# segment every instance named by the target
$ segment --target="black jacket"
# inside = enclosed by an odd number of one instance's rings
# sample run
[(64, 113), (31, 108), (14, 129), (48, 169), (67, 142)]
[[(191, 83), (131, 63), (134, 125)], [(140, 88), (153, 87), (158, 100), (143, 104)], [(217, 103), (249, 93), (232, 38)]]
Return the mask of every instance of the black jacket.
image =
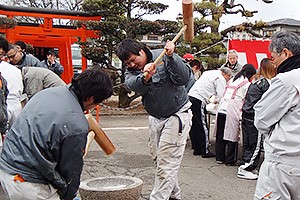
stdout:
[(247, 91), (242, 109), (242, 118), (245, 119), (254, 120), (254, 110), (253, 108), (256, 103), (260, 100), (265, 91), (267, 91), (270, 85), (266, 78), (260, 77), (259, 79), (252, 82)]
[(7, 101), (7, 96), (9, 92), (7, 88), (7, 82), (0, 73), (0, 79), (1, 83), (0, 92), (0, 131), (2, 135), (6, 134), (6, 133), (8, 126), (8, 117), (7, 108), (7, 104), (6, 99)]

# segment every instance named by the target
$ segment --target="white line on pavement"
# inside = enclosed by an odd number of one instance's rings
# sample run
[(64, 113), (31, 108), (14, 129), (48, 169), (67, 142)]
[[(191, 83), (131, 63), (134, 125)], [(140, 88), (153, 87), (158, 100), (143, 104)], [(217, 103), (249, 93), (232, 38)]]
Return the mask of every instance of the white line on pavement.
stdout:
[(109, 130), (135, 130), (148, 129), (148, 127), (115, 127), (113, 128), (102, 128), (104, 131)]

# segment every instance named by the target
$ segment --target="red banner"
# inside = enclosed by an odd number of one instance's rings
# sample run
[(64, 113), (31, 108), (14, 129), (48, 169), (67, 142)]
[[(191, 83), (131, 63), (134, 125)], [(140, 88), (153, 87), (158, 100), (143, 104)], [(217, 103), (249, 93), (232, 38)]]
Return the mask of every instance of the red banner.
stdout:
[(268, 50), (269, 45), (271, 41), (269, 40), (263, 40), (265, 41), (259, 40), (229, 40), (229, 46), (228, 50), (230, 50), (235, 49), (238, 53), (238, 62), (243, 65), (246, 64), (252, 64), (256, 69), (259, 67), (260, 61), (264, 58), (271, 58), (270, 52)]

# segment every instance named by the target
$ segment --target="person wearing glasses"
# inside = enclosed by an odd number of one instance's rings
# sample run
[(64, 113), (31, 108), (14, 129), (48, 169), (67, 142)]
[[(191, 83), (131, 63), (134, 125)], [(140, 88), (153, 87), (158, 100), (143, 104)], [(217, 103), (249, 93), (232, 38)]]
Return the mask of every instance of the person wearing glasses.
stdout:
[(7, 55), (6, 57), (7, 57), (9, 61), (7, 62), (13, 65), (16, 65), (24, 67), (28, 66), (35, 67), (40, 67), (45, 68), (37, 58), (29, 54), (27, 54), (20, 49), (14, 44), (9, 44)]
[(22, 50), (22, 52), (26, 52), (26, 43), (23, 41), (18, 41), (16, 42), (15, 43), (15, 44), (18, 48)]
[(300, 39), (298, 34), (293, 32), (278, 32), (273, 35), (271, 44), (268, 47), (274, 62), (277, 67), (277, 75), (271, 81), (269, 89), (263, 94), (261, 99), (255, 105), (254, 124), (260, 133), (265, 135), (264, 144), (264, 160), (260, 168), (255, 192), (254, 199), (300, 199), (300, 136), (299, 132), (300, 128), (299, 118), (300, 114), (300, 83), (299, 79), (300, 73)]
[(6, 62), (5, 61), (5, 56), (8, 50), (9, 43), (8, 42), (5, 38), (1, 37), (0, 38), (0, 71), (2, 76), (6, 79), (7, 83), (7, 87), (9, 91), (7, 98), (7, 102), (8, 122), (8, 128), (10, 128), (14, 122), (15, 122), (17, 117), (20, 113), (22, 109), (21, 103), (21, 99), (23, 90), (23, 84), (21, 72), (19, 69), (12, 65)]

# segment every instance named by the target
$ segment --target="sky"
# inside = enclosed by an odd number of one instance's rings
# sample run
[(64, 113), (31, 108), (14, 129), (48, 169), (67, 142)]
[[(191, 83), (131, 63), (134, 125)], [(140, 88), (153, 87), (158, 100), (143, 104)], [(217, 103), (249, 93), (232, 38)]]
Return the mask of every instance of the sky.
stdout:
[[(273, 3), (267, 4), (259, 0), (235, 0), (235, 4), (241, 3), (245, 8), (245, 9), (253, 11), (253, 10), (257, 10), (259, 12), (254, 14), (254, 17), (248, 19), (244, 17), (243, 18), (239, 12), (239, 14), (223, 15), (221, 18), (221, 22), (220, 26), (219, 31), (223, 30), (233, 25), (237, 25), (242, 23), (246, 21), (254, 23), (256, 19), (256, 21), (263, 20), (261, 21), (267, 22), (283, 18), (291, 18), (300, 21), (300, 0), (273, 0)], [(182, 0), (152, 0), (152, 2), (159, 2), (164, 4), (169, 5), (169, 8), (159, 15), (150, 15), (143, 18), (150, 20), (155, 21), (153, 20), (159, 19), (170, 20), (175, 21), (178, 14), (182, 12)], [(193, 2), (202, 2), (202, 0), (193, 0)], [(194, 11), (194, 17), (198, 17), (197, 16)]]

